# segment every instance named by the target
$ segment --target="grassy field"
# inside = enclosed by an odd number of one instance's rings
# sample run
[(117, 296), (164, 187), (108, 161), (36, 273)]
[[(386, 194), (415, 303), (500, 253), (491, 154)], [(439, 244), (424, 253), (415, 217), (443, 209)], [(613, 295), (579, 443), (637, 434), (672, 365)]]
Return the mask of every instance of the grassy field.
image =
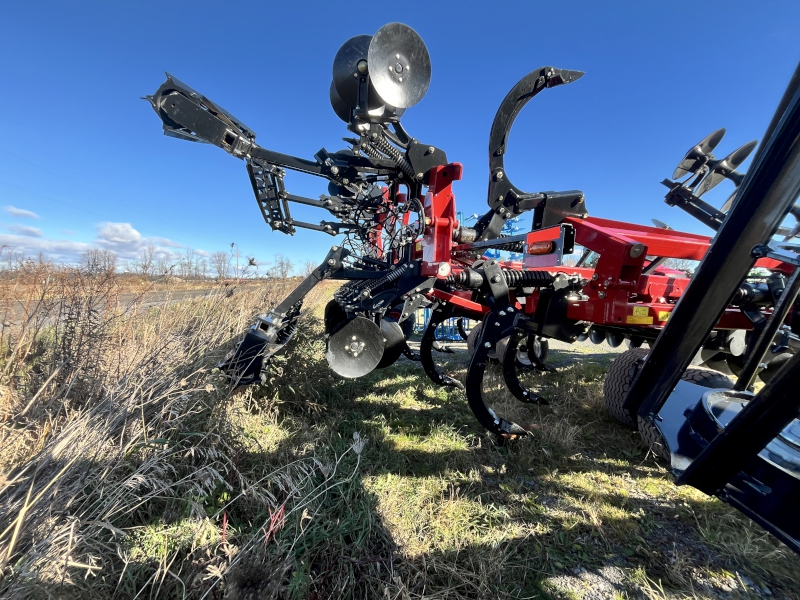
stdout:
[[(0, 596), (14, 598), (382, 598), (387, 600), (465, 598), (797, 598), (800, 559), (733, 509), (690, 488), (676, 488), (664, 467), (642, 447), (638, 434), (617, 424), (602, 411), (602, 378), (615, 353), (604, 346), (553, 349), (552, 361), (560, 370), (539, 376), (539, 389), (551, 405), (530, 407), (514, 402), (497, 384), (490, 390), (494, 409), (534, 428), (528, 438), (500, 445), (477, 425), (460, 391), (433, 386), (417, 365), (404, 360), (353, 382), (340, 379), (327, 369), (319, 318), (330, 288), (313, 297), (290, 350), (276, 358), (268, 386), (232, 391), (214, 366), (255, 314), (276, 303), (279, 290), (227, 288), (209, 297), (137, 310), (135, 304), (121, 313), (107, 302), (105, 312), (92, 311), (92, 296), (77, 293), (38, 329), (6, 336), (3, 348), (2, 427), (0, 431)], [(466, 354), (442, 355), (448, 373), (464, 373)]]

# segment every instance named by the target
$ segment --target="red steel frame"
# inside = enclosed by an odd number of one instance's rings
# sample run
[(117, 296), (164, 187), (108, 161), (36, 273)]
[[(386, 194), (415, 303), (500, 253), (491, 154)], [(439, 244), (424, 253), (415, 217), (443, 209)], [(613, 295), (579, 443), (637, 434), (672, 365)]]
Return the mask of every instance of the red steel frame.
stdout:
[[(584, 298), (570, 303), (567, 310), (567, 319), (602, 325), (663, 328), (670, 314), (689, 282), (688, 278), (671, 275), (643, 274), (647, 256), (695, 260), (702, 260), (711, 244), (711, 238), (707, 236), (587, 216), (583, 218), (568, 217), (562, 222), (574, 228), (576, 244), (598, 253), (599, 258), (594, 268), (562, 266), (532, 267), (538, 270), (581, 276), (586, 282), (582, 291)], [(452, 182), (461, 179), (462, 167), (458, 162), (432, 169), (424, 205), (425, 231), (417, 246), (415, 257), (422, 258), (421, 275), (442, 279), (464, 268), (463, 259), (453, 255), (453, 235), (458, 226)], [(433, 289), (427, 297), (451, 303), (478, 320), (490, 310), (488, 306), (472, 300), (470, 292), (448, 292)], [(716, 329), (752, 329), (752, 322), (738, 309), (729, 307), (719, 320)], [(533, 243), (558, 239), (562, 229), (558, 226), (529, 232), (526, 236), (525, 250)], [(534, 293), (515, 305), (527, 314), (535, 313), (539, 293)], [(758, 259), (756, 266), (790, 273), (789, 266), (773, 259)], [(504, 267), (516, 269), (525, 268), (521, 262), (507, 262)]]

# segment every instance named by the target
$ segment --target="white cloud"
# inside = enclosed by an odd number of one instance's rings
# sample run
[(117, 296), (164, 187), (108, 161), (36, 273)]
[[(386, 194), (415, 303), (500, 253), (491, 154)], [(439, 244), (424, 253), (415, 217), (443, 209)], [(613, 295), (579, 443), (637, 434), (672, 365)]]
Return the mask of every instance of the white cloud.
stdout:
[(63, 229), (62, 228), (61, 233), (65, 235), (70, 235), (70, 236), (78, 234), (77, 233), (77, 232), (73, 230)]
[(11, 225), (8, 229), (13, 232), (20, 235), (31, 237), (40, 238), (42, 237), (42, 233), (41, 229), (34, 227), (23, 225)]
[(25, 256), (35, 256), (41, 253), (50, 259), (57, 262), (72, 263), (78, 262), (82, 253), (86, 251), (90, 246), (89, 244), (64, 240), (53, 240), (15, 235), (0, 234), (0, 245), (5, 246), (16, 255)]
[(97, 226), (97, 238), (95, 242), (98, 246), (114, 251), (121, 260), (136, 260), (144, 248), (151, 245), (156, 247), (156, 255), (172, 255), (171, 248), (184, 248), (181, 244), (165, 238), (158, 237), (146, 238), (129, 223), (104, 222)]
[[(162, 237), (145, 237), (129, 223), (104, 222), (97, 225), (97, 238), (91, 243), (76, 242), (69, 240), (52, 240), (43, 237), (40, 229), (18, 225), (12, 225), (7, 228), (18, 235), (0, 234), (0, 244), (7, 247), (16, 254), (24, 256), (35, 256), (42, 252), (49, 259), (59, 262), (74, 264), (80, 262), (82, 254), (91, 247), (101, 247), (111, 250), (117, 254), (119, 261), (135, 261), (139, 259), (143, 249), (151, 245), (155, 247), (155, 256), (173, 258), (175, 249), (185, 248), (181, 244)], [(65, 235), (75, 233), (68, 231), (62, 231)]]
[(31, 211), (24, 209), (19, 208), (9, 205), (8, 205), (3, 208), (7, 213), (15, 217), (22, 218), (27, 218), (40, 219), (41, 217), (37, 214)]

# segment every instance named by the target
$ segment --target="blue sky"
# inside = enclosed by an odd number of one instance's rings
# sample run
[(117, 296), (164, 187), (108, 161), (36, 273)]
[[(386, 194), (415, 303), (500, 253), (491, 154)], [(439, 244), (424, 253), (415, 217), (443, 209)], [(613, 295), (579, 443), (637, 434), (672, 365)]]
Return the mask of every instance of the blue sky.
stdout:
[[(649, 224), (652, 216), (689, 231), (710, 233), (684, 213), (663, 203), (662, 179), (669, 176), (687, 149), (717, 127), (729, 129), (717, 152), (722, 155), (762, 135), (799, 58), (800, 3), (785, 1), (706, 3), (639, 1), (631, 2), (370, 3), (367, 13), (356, 16), (359, 3), (79, 2), (4, 3), (0, 13), (0, 208), (0, 242), (31, 254), (41, 251), (57, 259), (72, 260), (91, 244), (111, 248), (130, 260), (149, 242), (166, 252), (227, 250), (232, 242), (264, 263), (280, 252), (298, 263), (319, 259), (335, 240), (321, 233), (300, 230), (293, 238), (271, 232), (261, 219), (242, 163), (216, 148), (163, 137), (158, 117), (140, 97), (155, 92), (167, 70), (249, 124), (264, 147), (309, 158), (322, 147), (337, 151), (348, 132), (329, 107), (328, 90), (335, 51), (350, 36), (373, 33), (386, 22), (401, 21), (413, 27), (427, 44), (432, 59), (432, 80), (427, 96), (403, 116), (404, 125), (416, 138), (444, 149), (450, 160), (464, 164), (464, 180), (455, 185), (458, 207), (467, 214), (486, 211), (488, 133), (495, 110), (509, 89), (530, 70), (546, 65), (587, 72), (577, 83), (546, 91), (525, 106), (512, 131), (506, 165), (511, 181), (526, 191), (582, 189), (591, 215)], [(286, 179), (290, 192), (315, 197), (327, 190), (324, 180), (300, 175)], [(733, 188), (726, 181), (706, 197), (719, 207)], [(295, 217), (319, 222), (327, 213), (296, 210)]]

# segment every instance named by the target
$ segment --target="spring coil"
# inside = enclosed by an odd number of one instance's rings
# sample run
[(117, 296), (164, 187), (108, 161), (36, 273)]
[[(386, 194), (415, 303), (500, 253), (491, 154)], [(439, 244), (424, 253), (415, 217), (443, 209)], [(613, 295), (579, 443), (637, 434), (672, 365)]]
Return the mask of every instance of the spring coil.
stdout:
[(408, 265), (404, 265), (392, 271), (385, 276), (377, 280), (363, 280), (357, 283), (361, 285), (353, 286), (346, 284), (339, 289), (334, 295), (335, 298), (340, 304), (354, 302), (361, 298), (365, 298), (370, 296), (377, 290), (399, 279), (408, 267)]
[[(526, 270), (524, 271), (507, 269), (503, 269), (502, 272), (508, 287), (546, 287), (552, 284), (554, 277), (549, 272), (543, 271)], [(485, 281), (485, 275), (475, 271), (463, 271), (449, 276), (446, 280), (447, 285), (466, 286), (472, 288), (480, 287), (481, 280)]]
[(285, 323), (278, 332), (277, 337), (277, 342), (280, 344), (286, 344), (293, 337), (296, 332), (302, 304), (302, 300), (290, 308), (284, 322)]
[(545, 271), (527, 270), (509, 270), (503, 269), (503, 274), (507, 284), (510, 287), (546, 287), (552, 284), (554, 280), (554, 276), (550, 273)]
[(415, 175), (414, 170), (411, 165), (398, 149), (385, 140), (385, 139), (381, 137), (370, 141), (370, 145), (376, 150), (390, 157), (397, 165), (409, 178), (414, 179)]

